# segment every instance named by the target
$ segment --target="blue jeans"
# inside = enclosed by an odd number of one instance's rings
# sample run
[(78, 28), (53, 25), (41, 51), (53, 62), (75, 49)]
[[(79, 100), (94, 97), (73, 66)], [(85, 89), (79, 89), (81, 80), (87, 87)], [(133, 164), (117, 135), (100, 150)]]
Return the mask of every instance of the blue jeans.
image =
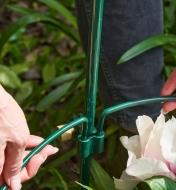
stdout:
[[(127, 50), (135, 44), (151, 36), (163, 33), (163, 9), (162, 0), (105, 0), (105, 7), (103, 24), (102, 45), (101, 49), (100, 84), (100, 94), (106, 107), (119, 103), (134, 100), (159, 96), (161, 87), (163, 84), (163, 77), (162, 73), (163, 69), (163, 52), (162, 48), (155, 48), (131, 60), (124, 64), (118, 65), (116, 63), (119, 57)], [(135, 133), (136, 129), (135, 121), (138, 115), (146, 114), (154, 118), (158, 115), (161, 109), (161, 104), (152, 104), (124, 110), (111, 116), (114, 121), (119, 123), (121, 127)], [(84, 49), (87, 51), (91, 17), (91, 0), (76, 0), (77, 9), (78, 23), (81, 37)]]

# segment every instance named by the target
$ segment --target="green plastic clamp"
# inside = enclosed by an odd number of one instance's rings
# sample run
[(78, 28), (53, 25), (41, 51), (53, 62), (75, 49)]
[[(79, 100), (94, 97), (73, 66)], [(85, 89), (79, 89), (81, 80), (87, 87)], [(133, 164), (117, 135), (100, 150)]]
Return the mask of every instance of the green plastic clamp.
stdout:
[(103, 152), (104, 148), (104, 142), (105, 136), (103, 131), (102, 133), (98, 134), (99, 135), (95, 134), (91, 136), (86, 139), (82, 139), (81, 136), (78, 136), (79, 144), (79, 149), (80, 157), (82, 158), (86, 158), (90, 156), (91, 155), (99, 154)]

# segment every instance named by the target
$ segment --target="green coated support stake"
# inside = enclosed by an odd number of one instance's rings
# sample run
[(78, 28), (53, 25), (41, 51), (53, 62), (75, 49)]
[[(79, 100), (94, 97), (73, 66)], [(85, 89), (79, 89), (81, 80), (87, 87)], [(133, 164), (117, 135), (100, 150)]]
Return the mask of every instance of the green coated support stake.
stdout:
[(87, 94), (86, 111), (86, 115), (89, 121), (88, 122), (88, 126), (85, 126), (82, 136), (85, 138), (95, 132), (95, 128), (94, 123), (95, 125), (96, 104), (97, 92), (98, 80), (99, 68), (100, 52), (101, 42), (102, 24), (103, 18), (104, 0), (93, 0), (93, 5), (92, 22), (90, 38), (89, 46), (88, 59), (89, 70), (86, 82), (87, 86)]
[[(96, 131), (95, 126), (96, 103), (97, 94), (98, 78), (99, 70), (100, 52), (101, 42), (102, 24), (103, 16), (104, 4), (104, 0), (93, 0), (92, 21), (91, 31), (90, 38), (89, 46), (90, 48), (88, 54), (88, 60), (89, 70), (87, 80), (87, 94), (86, 111), (86, 115), (88, 119), (88, 123), (89, 124), (84, 127), (82, 136), (82, 140), (86, 140), (89, 136), (93, 135)], [(92, 155), (91, 154), (87, 157), (82, 158), (81, 163), (81, 183), (88, 185), (89, 183), (90, 174), (91, 160)]]

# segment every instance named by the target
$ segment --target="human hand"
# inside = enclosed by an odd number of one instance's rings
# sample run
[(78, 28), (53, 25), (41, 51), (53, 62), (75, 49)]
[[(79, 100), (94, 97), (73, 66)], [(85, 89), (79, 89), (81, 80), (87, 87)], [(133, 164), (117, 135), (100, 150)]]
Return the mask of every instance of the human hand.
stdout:
[[(176, 70), (174, 70), (164, 85), (161, 91), (161, 95), (164, 96), (168, 96), (172, 94), (176, 89)], [(166, 113), (171, 111), (175, 109), (176, 107), (176, 102), (166, 102), (168, 103), (164, 103), (163, 107), (163, 111), (166, 112)]]
[(5, 181), (12, 190), (19, 190), (21, 186), (20, 173), (23, 157), (24, 151), (29, 138), (29, 131), (25, 117), (23, 112), (20, 107), (10, 94), (7, 93), (1, 85), (0, 86), (0, 176), (4, 176), (3, 177)]
[[(20, 177), (20, 181), (23, 182), (30, 179), (31, 178), (35, 176), (38, 171), (38, 170), (40, 167), (44, 162), (47, 158), (49, 156), (55, 154), (58, 150), (58, 148), (56, 148), (50, 145), (48, 145), (37, 154), (34, 156), (32, 158), (26, 166), (21, 170), (19, 175)], [(26, 149), (28, 149), (23, 154), (23, 159), (30, 151), (28, 150), (35, 147), (43, 141), (43, 138), (37, 136), (31, 135), (30, 136), (28, 140), (28, 144), (27, 142)], [(0, 185), (4, 184), (4, 181), (3, 176), (0, 176)]]

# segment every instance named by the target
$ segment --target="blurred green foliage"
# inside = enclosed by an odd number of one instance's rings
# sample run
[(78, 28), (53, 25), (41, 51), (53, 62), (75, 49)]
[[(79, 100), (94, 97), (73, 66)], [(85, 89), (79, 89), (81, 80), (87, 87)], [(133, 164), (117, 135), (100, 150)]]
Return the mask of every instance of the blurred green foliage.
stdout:
[[(13, 95), (22, 107), (26, 115), (31, 133), (45, 137), (56, 129), (56, 125), (62, 124), (68, 121), (80, 112), (84, 112), (85, 92), (85, 75), (84, 71), (85, 55), (81, 48), (76, 21), (74, 0), (39, 0), (35, 1), (19, 0), (4, 0), (0, 9), (1, 16), (0, 21), (1, 25), (0, 38), (0, 81)], [(43, 167), (35, 178), (24, 185), (24, 189), (52, 189), (75, 190), (80, 188), (74, 181), (78, 180), (79, 172), (78, 158), (76, 156), (76, 150), (74, 141), (62, 144), (60, 153), (48, 161), (48, 163)], [(176, 0), (164, 0), (164, 17), (165, 23), (164, 28), (165, 34), (176, 34)], [(95, 161), (92, 168), (93, 174), (93, 181), (92, 185), (93, 189), (101, 190), (112, 186), (113, 182), (108, 173)], [(107, 150), (106, 162), (105, 167), (111, 173), (110, 169), (112, 161), (115, 155), (117, 133), (117, 129), (112, 127), (107, 129), (107, 140), (106, 144)], [(165, 70), (168, 75), (175, 66), (176, 58), (176, 51), (175, 44), (165, 46)], [(60, 146), (59, 140), (55, 145)]]
[[(167, 34), (176, 34), (176, 1), (174, 0), (165, 0), (164, 3), (164, 33)], [(165, 54), (165, 69), (167, 77), (176, 65), (176, 46), (174, 43), (172, 46), (168, 45), (164, 46)]]

